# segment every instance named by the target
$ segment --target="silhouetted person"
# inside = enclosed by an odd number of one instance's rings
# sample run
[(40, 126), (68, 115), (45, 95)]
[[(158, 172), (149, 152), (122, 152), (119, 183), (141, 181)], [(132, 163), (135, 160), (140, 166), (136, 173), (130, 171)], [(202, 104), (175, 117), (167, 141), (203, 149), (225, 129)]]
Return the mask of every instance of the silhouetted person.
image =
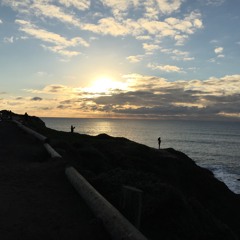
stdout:
[(71, 125), (71, 133), (73, 133), (75, 128), (75, 127)]
[(158, 144), (160, 150), (161, 141), (161, 138), (159, 136), (158, 140)]
[(28, 116), (27, 112), (25, 112), (24, 117), (24, 123), (27, 123), (29, 119), (29, 114)]
[(12, 120), (12, 111), (10, 109), (9, 114), (9, 119)]

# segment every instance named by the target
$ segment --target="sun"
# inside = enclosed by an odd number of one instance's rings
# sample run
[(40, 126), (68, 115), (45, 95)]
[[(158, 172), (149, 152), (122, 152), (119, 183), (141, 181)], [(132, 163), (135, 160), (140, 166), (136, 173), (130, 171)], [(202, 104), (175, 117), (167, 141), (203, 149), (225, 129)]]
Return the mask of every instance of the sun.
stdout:
[(97, 77), (95, 81), (94, 81), (90, 87), (89, 87), (85, 89), (89, 92), (96, 93), (108, 93), (115, 89), (122, 89), (124, 88), (124, 84), (120, 82), (115, 81), (113, 78), (106, 76), (99, 76), (101, 77)]

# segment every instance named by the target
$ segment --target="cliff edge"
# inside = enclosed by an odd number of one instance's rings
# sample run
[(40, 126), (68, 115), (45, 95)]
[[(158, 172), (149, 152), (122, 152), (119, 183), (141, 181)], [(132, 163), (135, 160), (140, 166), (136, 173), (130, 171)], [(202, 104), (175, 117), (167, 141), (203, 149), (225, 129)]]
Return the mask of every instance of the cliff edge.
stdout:
[[(147, 238), (152, 239), (180, 239), (185, 240), (202, 239), (216, 239), (221, 240), (240, 239), (240, 197), (229, 190), (224, 183), (216, 179), (211, 171), (197, 166), (193, 160), (183, 153), (170, 148), (160, 150), (151, 148), (124, 138), (116, 137), (112, 137), (105, 134), (101, 134), (97, 136), (92, 136), (76, 133), (70, 133), (53, 130), (46, 127), (41, 121), (34, 118), (31, 117), (23, 123), (49, 138), (51, 144), (63, 157), (67, 165), (72, 165), (108, 200), (119, 209), (121, 208), (120, 202), (122, 195), (122, 186), (127, 185), (143, 190), (143, 200), (141, 224), (140, 229)], [(18, 115), (18, 119), (24, 121), (24, 116)]]

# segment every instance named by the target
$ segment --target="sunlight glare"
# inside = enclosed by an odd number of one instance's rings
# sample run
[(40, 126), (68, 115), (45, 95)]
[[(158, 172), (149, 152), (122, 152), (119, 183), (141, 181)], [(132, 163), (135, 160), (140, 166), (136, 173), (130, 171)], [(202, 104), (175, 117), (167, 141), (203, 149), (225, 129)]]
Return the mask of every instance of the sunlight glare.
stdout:
[(112, 78), (104, 76), (96, 79), (90, 87), (86, 88), (87, 91), (94, 93), (108, 93), (112, 91), (112, 90), (121, 89), (123, 90), (125, 87), (123, 83), (115, 81)]

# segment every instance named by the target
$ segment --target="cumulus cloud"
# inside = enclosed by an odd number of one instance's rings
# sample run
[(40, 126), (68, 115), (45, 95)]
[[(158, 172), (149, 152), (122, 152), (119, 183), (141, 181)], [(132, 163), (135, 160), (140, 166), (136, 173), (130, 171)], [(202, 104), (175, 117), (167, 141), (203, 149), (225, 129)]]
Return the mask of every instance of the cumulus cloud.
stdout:
[[(90, 105), (99, 110), (105, 108), (114, 113), (131, 115), (159, 117), (183, 117), (190, 118), (192, 117), (201, 119), (208, 118), (219, 118), (219, 116), (237, 116), (240, 114), (239, 110), (240, 96), (240, 76), (238, 75), (226, 76), (222, 78), (212, 78), (202, 81), (198, 80), (169, 82), (165, 79), (159, 79), (155, 77), (150, 77), (133, 74), (125, 77), (135, 83), (135, 88), (132, 87), (133, 90), (122, 92), (107, 96), (93, 97), (87, 100), (92, 102), (96, 105)], [(147, 82), (144, 87), (141, 81), (138, 80), (141, 78), (145, 80), (142, 82)], [(97, 108), (98, 104), (101, 108)], [(137, 79), (135, 82), (133, 78)]]
[(60, 21), (78, 26), (79, 25), (79, 21), (75, 19), (76, 18), (72, 15), (66, 13), (59, 7), (55, 5), (50, 4), (43, 1), (35, 1), (31, 6), (30, 10), (34, 11), (34, 14), (37, 15), (49, 18), (55, 18), (59, 20)]
[[(2, 0), (3, 4), (11, 7), (14, 11), (18, 12), (20, 19), (15, 22), (20, 25), (19, 30), (27, 35), (38, 39), (43, 42), (40, 46), (54, 53), (70, 57), (82, 54), (79, 50), (68, 49), (71, 47), (83, 46), (88, 47), (89, 43), (81, 37), (74, 37), (69, 39), (56, 32), (52, 32), (51, 20), (57, 20), (54, 24), (57, 22), (65, 25), (69, 28), (79, 31), (79, 35), (89, 33), (96, 37), (96, 35), (120, 37), (132, 36), (137, 40), (145, 42), (143, 47), (147, 54), (152, 54), (156, 50), (160, 48), (161, 41), (165, 38), (169, 38), (175, 42), (176, 46), (180, 46), (184, 45), (191, 35), (203, 27), (202, 17), (199, 11), (186, 12), (185, 14), (180, 12), (182, 4), (185, 0), (151, 0), (147, 1), (133, 0), (126, 1), (118, 0), (99, 0), (98, 4), (101, 4), (101, 8), (94, 7), (90, 0), (85, 0), (81, 1), (75, 0), (38, 0), (40, 1), (30, 0), (15, 1), (13, 0)], [(181, 13), (174, 17), (170, 17), (169, 15), (176, 12)], [(185, 57), (186, 62), (192, 59), (189, 57)]]
[(44, 88), (40, 90), (32, 89), (25, 89), (23, 90), (30, 93), (39, 94), (63, 94), (61, 95), (67, 94), (71, 94), (73, 89), (70, 87), (63, 85), (59, 85), (55, 84), (57, 85), (48, 85), (44, 87)]
[(41, 46), (52, 51), (53, 52), (68, 56), (75, 56), (79, 54), (80, 54), (80, 52), (67, 50), (67, 48), (76, 47), (78, 46), (89, 47), (89, 45), (85, 40), (80, 37), (76, 37), (74, 38), (68, 39), (60, 35), (40, 28), (33, 24), (28, 21), (17, 19), (15, 22), (20, 26), (20, 30), (28, 35), (40, 40), (44, 42), (52, 44), (51, 46), (47, 46), (43, 44)]
[(214, 52), (217, 54), (219, 54), (223, 52), (223, 47), (218, 47), (214, 49)]
[(148, 64), (148, 67), (155, 70), (158, 70), (166, 72), (182, 72), (182, 69), (179, 67), (171, 65), (161, 65), (151, 64), (152, 63)]
[(179, 10), (180, 7), (183, 1), (184, 0), (174, 0), (170, 1), (166, 0), (157, 0), (158, 6), (160, 10), (163, 14), (169, 14), (178, 10)]
[[(54, 18), (65, 23), (80, 27), (80, 29), (89, 31), (105, 35), (119, 36), (128, 35), (133, 35), (137, 37), (146, 31), (150, 34), (155, 35), (160, 38), (169, 36), (173, 37), (177, 35), (188, 34), (193, 34), (198, 29), (203, 27), (200, 13), (196, 12), (192, 12), (184, 16), (184, 19), (170, 18), (163, 21), (155, 17), (148, 17), (151, 16), (158, 16), (158, 14), (167, 15), (179, 10), (183, 1), (179, 0), (167, 1), (169, 0), (155, 0), (148, 1), (143, 4), (141, 1), (135, 0), (130, 1), (110, 0), (102, 0), (103, 5), (111, 9), (112, 11), (112, 15), (100, 17), (100, 18), (96, 24), (91, 21), (86, 21), (85, 17), (83, 22), (72, 12), (67, 12), (53, 1), (30, 1), (24, 0), (20, 2), (16, 2), (12, 0), (3, 0), (3, 3), (11, 6), (16, 11), (30, 15), (46, 18)], [(75, 0), (68, 1), (64, 0), (60, 0), (59, 3), (66, 7), (72, 7), (81, 10), (86, 10), (90, 8), (90, 0), (79, 1)], [(137, 11), (138, 8), (141, 8), (144, 14), (138, 17), (131, 17), (136, 15), (129, 15), (129, 11)], [(118, 12), (123, 12), (122, 14)]]
[(14, 41), (14, 37), (12, 36), (10, 37), (5, 37), (3, 41), (5, 42), (3, 43), (13, 43)]
[(107, 17), (109, 18), (103, 18), (99, 20), (97, 24), (88, 23), (86, 24), (82, 24), (81, 28), (84, 30), (87, 30), (92, 32), (101, 34), (106, 35), (119, 36), (123, 36), (127, 35), (131, 33), (131, 29), (126, 26), (127, 25), (120, 23), (122, 22), (115, 21), (117, 20), (112, 17)]
[(30, 99), (32, 100), (30, 101), (41, 101), (43, 99), (40, 97), (34, 97)]
[(128, 8), (132, 1), (128, 1), (112, 0), (102, 0), (102, 3), (107, 6), (111, 8), (115, 8), (114, 9), (116, 8), (122, 10), (126, 10)]
[[(224, 48), (222, 47), (216, 47), (214, 50), (215, 54), (216, 54), (218, 59), (223, 58), (226, 56), (223, 54)], [(212, 62), (216, 62), (216, 59), (212, 59)]]
[(190, 53), (186, 51), (182, 51), (177, 49), (170, 49), (162, 48), (161, 51), (162, 53), (170, 55), (173, 60), (180, 61), (190, 61), (194, 60), (194, 57), (191, 57)]
[[(180, 7), (183, 1), (184, 0), (175, 0), (171, 1), (165, 0), (148, 0), (150, 1), (145, 1), (143, 5), (144, 5), (146, 13), (146, 16), (153, 16), (153, 13), (156, 13), (169, 14), (175, 11), (179, 10)], [(131, 7), (136, 8), (141, 6), (142, 4), (143, 3), (139, 0), (131, 0), (127, 1), (115, 0), (101, 0), (103, 4), (107, 6), (112, 9), (118, 9), (121, 11), (125, 11)]]
[(84, 40), (80, 37), (76, 37), (69, 40), (56, 33), (50, 32), (44, 29), (39, 28), (35, 25), (27, 21), (17, 19), (15, 22), (20, 25), (20, 30), (38, 39), (42, 40), (46, 42), (53, 43), (60, 46), (65, 47), (74, 47), (80, 45), (87, 47), (90, 45)]
[[(31, 0), (24, 0), (20, 1), (10, 0), (3, 0), (3, 2), (2, 3), (13, 8), (16, 11), (26, 16), (34, 16), (53, 19), (53, 18), (58, 20), (58, 21), (77, 26), (79, 25), (79, 21), (75, 18), (75, 16), (70, 13), (65, 12), (60, 6), (56, 5), (57, 1), (41, 0), (37, 1)], [(67, 5), (67, 1), (62, 1), (62, 4), (64, 4), (67, 6), (74, 6), (76, 7), (81, 5), (81, 3), (80, 2), (77, 6), (77, 1), (71, 0), (68, 5)], [(53, 5), (52, 2), (56, 2)], [(83, 2), (82, 7), (84, 4)]]
[(143, 48), (146, 52), (147, 54), (151, 54), (155, 51), (161, 48), (157, 45), (155, 44), (153, 44), (143, 43)]
[(218, 6), (222, 5), (225, 1), (226, 0), (207, 0), (206, 3), (208, 5)]
[(143, 58), (143, 56), (141, 55), (136, 55), (134, 56), (128, 56), (127, 59), (129, 62), (134, 63), (140, 62)]
[(81, 11), (89, 9), (91, 3), (90, 0), (80, 0), (82, 1), (76, 0), (59, 0), (60, 3), (68, 7), (71, 7), (72, 6), (78, 9), (79, 10), (83, 10)]
[[(62, 56), (71, 57), (76, 56), (90, 46), (88, 38), (93, 40), (92, 45), (102, 40), (113, 40), (118, 37), (118, 44), (123, 43), (126, 39), (134, 42), (141, 52), (137, 53), (135, 49), (126, 55), (123, 47), (124, 59), (132, 63), (138, 63), (143, 60), (151, 59), (147, 71), (155, 70), (159, 75), (169, 73), (176, 75), (184, 72), (184, 69), (196, 69), (189, 63), (195, 59), (187, 50), (189, 46), (182, 47), (191, 36), (204, 28), (203, 18), (200, 10), (181, 8), (185, 0), (131, 0), (127, 1), (121, 0), (100, 0), (96, 1), (86, 0), (24, 0), (20, 1), (12, 0), (2, 0), (1, 3), (12, 8), (17, 14), (18, 19), (15, 21), (22, 36), (18, 33), (19, 38), (29, 41), (36, 38), (43, 49)], [(163, 78), (154, 76), (145, 76), (138, 74), (125, 75), (121, 80), (128, 88), (111, 89), (103, 93), (90, 92), (86, 89), (56, 84), (46, 86), (42, 89), (29, 89), (25, 90), (30, 97), (6, 98), (4, 94), (0, 93), (3, 98), (2, 102), (17, 106), (18, 103), (24, 105), (28, 109), (51, 110), (52, 114), (65, 111), (77, 111), (98, 113), (111, 112), (115, 114), (122, 114), (143, 116), (146, 114), (153, 117), (170, 116), (216, 116), (220, 114), (235, 115), (239, 114), (240, 75), (226, 76), (222, 78), (210, 78), (205, 80), (177, 81), (173, 82)], [(212, 42), (214, 58), (210, 61), (216, 61), (224, 57), (224, 49), (216, 39)], [(215, 6), (223, 4), (224, 0), (205, 0), (204, 4)], [(5, 42), (12, 43), (17, 40), (17, 36), (5, 38)], [(164, 57), (169, 58), (163, 62), (170, 64), (156, 62)], [(183, 61), (188, 61), (188, 65), (183, 69)], [(46, 76), (44, 72), (39, 72), (38, 76)]]
[(81, 52), (77, 51), (72, 51), (66, 50), (63, 48), (61, 47), (63, 46), (47, 46), (43, 44), (40, 45), (45, 49), (58, 54), (68, 57), (71, 57), (76, 56), (81, 54)]
[(227, 75), (220, 78), (214, 77), (204, 80), (195, 79), (188, 81), (181, 80), (172, 82), (164, 78), (160, 78), (155, 76), (146, 76), (137, 74), (124, 75), (122, 80), (126, 83), (128, 87), (124, 89), (110, 89), (107, 93), (101, 94), (92, 92), (88, 93), (85, 88), (78, 88), (62, 85), (47, 85), (41, 90), (28, 90), (29, 94), (33, 94), (33, 98), (23, 98), (2, 100), (2, 104), (10, 103), (9, 105), (14, 106), (12, 110), (16, 109), (18, 104), (26, 106), (26, 110), (38, 111), (44, 114), (43, 109), (52, 110), (46, 114), (59, 114), (63, 116), (67, 113), (73, 115), (80, 112), (85, 116), (84, 114), (103, 114), (102, 115), (111, 113), (112, 116), (121, 117), (121, 116), (130, 117), (166, 118), (207, 119), (218, 119), (221, 117), (240, 117), (240, 112), (239, 108), (240, 100), (240, 75)]

